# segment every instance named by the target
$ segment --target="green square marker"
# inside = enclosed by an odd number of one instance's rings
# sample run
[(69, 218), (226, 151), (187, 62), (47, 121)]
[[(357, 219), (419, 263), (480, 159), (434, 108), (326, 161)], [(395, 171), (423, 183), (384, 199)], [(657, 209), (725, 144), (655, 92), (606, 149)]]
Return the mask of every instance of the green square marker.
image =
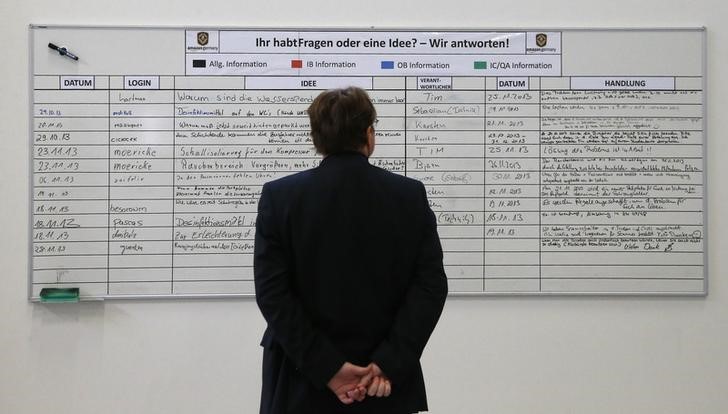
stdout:
[(487, 69), (487, 62), (485, 61), (474, 61), (474, 69), (478, 70), (482, 70)]

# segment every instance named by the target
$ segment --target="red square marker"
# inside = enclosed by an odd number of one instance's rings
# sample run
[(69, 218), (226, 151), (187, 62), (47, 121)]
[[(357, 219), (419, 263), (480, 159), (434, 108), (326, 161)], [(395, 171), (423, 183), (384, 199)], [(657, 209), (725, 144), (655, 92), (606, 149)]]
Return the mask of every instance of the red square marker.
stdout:
[(291, 63), (291, 68), (302, 68), (302, 60), (292, 60)]

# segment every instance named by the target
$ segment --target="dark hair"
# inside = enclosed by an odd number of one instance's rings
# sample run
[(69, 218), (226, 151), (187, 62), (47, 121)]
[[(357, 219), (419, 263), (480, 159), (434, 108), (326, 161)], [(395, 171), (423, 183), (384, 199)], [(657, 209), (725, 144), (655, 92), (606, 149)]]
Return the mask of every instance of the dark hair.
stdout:
[(335, 89), (326, 91), (317, 96), (307, 110), (310, 120), (311, 134), (314, 145), (318, 153), (326, 155), (347, 151), (357, 151), (367, 144), (367, 129), (374, 124), (376, 117), (376, 111), (367, 93), (362, 89), (355, 87), (349, 87), (345, 89)]

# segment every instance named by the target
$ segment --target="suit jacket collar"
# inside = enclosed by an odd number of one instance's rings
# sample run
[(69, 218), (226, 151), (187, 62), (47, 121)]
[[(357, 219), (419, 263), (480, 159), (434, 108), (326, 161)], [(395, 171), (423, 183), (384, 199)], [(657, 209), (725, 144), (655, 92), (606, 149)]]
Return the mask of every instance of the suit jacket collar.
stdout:
[(368, 164), (368, 158), (363, 154), (359, 152), (355, 151), (347, 151), (334, 154), (328, 155), (321, 161), (320, 166), (336, 165), (349, 164)]

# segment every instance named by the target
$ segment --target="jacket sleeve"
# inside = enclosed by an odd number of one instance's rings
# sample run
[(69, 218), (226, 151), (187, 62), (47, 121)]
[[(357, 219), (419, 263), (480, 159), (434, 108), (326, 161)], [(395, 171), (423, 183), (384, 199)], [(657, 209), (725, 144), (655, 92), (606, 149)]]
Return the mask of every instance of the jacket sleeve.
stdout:
[(323, 389), (346, 361), (344, 356), (312, 322), (300, 300), (291, 287), (291, 255), (281, 235), (281, 217), (275, 214), (270, 188), (268, 184), (263, 186), (258, 206), (254, 253), (254, 277), (257, 303), (275, 338), (287, 356), (304, 375), (318, 388)]
[(422, 238), (419, 243), (414, 275), (410, 281), (408, 289), (387, 335), (372, 354), (372, 361), (378, 365), (394, 384), (402, 383), (414, 367), (419, 367), (419, 360), (426, 344), (441, 314), (448, 291), (447, 280), (444, 270), (442, 249), (437, 232), (435, 216), (428, 204), (424, 185), (420, 184), (420, 198), (424, 211), (422, 225), (424, 230)]

